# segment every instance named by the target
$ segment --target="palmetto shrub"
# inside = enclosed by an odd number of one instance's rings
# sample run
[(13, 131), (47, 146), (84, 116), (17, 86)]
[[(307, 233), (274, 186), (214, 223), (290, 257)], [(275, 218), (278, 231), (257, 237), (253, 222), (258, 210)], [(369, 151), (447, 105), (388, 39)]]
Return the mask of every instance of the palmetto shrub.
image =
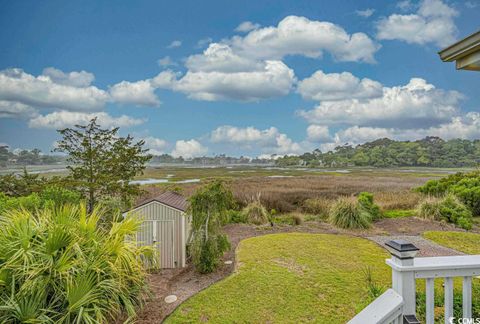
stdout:
[(348, 198), (339, 198), (332, 206), (330, 210), (329, 217), (330, 222), (334, 225), (341, 228), (348, 229), (368, 228), (372, 219), (368, 212), (363, 209), (360, 205), (357, 200), (352, 197)]
[(149, 247), (137, 247), (135, 240), (128, 240), (129, 236), (134, 234), (140, 224), (139, 220), (132, 218), (114, 222), (109, 231), (98, 225), (102, 215), (102, 210), (97, 208), (88, 214), (84, 205), (66, 205), (56, 208), (46, 208), (35, 213), (23, 209), (6, 211), (0, 217), (0, 323), (103, 323), (111, 321), (120, 315), (134, 318), (137, 307), (141, 305), (146, 292), (146, 271), (142, 260), (147, 259), (153, 263), (153, 250)]

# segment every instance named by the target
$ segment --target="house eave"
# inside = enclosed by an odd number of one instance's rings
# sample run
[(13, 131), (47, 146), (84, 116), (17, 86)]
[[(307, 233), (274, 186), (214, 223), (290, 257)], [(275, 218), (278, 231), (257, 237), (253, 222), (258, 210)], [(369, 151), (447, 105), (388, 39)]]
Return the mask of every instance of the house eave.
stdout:
[(456, 61), (456, 68), (459, 69), (469, 70), (473, 70), (480, 71), (480, 31), (478, 31), (439, 52), (438, 53), (442, 61), (449, 62)]

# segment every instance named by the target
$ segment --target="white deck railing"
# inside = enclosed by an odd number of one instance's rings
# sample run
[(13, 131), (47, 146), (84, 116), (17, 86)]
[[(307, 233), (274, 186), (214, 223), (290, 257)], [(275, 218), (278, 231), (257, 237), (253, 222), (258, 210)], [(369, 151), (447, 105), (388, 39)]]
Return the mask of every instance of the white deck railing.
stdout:
[(389, 289), (376, 299), (349, 322), (349, 324), (383, 323), (399, 324), (403, 323), (403, 307), (404, 303), (402, 297), (392, 289)]
[[(475, 255), (414, 258), (418, 250), (414, 245), (403, 240), (397, 240), (386, 243), (387, 247), (393, 256), (385, 261), (392, 269), (392, 289), (401, 299), (401, 318), (404, 319), (398, 323), (419, 323), (416, 317), (416, 279), (426, 280), (426, 324), (434, 324), (434, 279), (439, 278), (444, 279), (444, 295), (445, 323), (449, 323), (453, 315), (453, 279), (461, 276), (463, 284), (463, 297), (462, 302), (463, 318), (472, 319), (472, 277), (480, 275), (480, 255)], [(348, 323), (364, 323), (381, 324), (392, 323), (392, 319), (383, 315), (398, 310), (398, 298), (389, 290), (378, 298)], [(373, 317), (374, 312), (378, 314)]]

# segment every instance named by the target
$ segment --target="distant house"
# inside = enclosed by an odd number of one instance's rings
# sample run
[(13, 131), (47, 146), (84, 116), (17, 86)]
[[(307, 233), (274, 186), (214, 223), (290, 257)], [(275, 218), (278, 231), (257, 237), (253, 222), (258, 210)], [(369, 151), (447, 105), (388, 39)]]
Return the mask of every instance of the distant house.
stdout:
[(143, 224), (137, 234), (137, 242), (141, 245), (154, 245), (158, 250), (158, 260), (161, 268), (170, 268), (185, 267), (186, 263), (186, 246), (190, 231), (191, 217), (186, 214), (188, 204), (185, 198), (180, 194), (173, 192), (164, 192), (158, 196), (145, 201), (139, 204), (132, 209), (124, 213), (124, 217), (135, 215), (143, 220)]
[(457, 69), (465, 70), (480, 71), (480, 31), (477, 32), (440, 51), (439, 54), (442, 61), (446, 62), (450, 62), (455, 61)]

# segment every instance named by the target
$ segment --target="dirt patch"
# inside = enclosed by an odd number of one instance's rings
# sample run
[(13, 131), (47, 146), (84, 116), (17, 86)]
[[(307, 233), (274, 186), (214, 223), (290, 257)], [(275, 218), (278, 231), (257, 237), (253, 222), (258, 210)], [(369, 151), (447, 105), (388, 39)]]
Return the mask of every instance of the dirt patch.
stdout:
[(282, 259), (273, 259), (272, 261), (277, 265), (281, 267), (285, 268), (291, 272), (296, 274), (300, 276), (304, 275), (304, 273), (307, 269), (307, 267), (306, 266), (297, 264), (294, 260), (290, 259), (286, 259), (280, 258)]
[(426, 231), (458, 231), (459, 229), (452, 225), (445, 222), (441, 222), (430, 220), (421, 219), (416, 217), (402, 217), (404, 218), (388, 219), (384, 219), (380, 220), (375, 223), (375, 227), (389, 235), (420, 235)]
[[(230, 224), (224, 227), (224, 231), (229, 237), (232, 249), (223, 256), (221, 264), (216, 272), (204, 275), (197, 273), (191, 265), (181, 269), (166, 269), (150, 275), (149, 282), (152, 292), (152, 296), (139, 314), (137, 323), (160, 323), (184, 301), (204, 289), (234, 272), (237, 265), (235, 261), (235, 251), (240, 241), (244, 239), (268, 234), (294, 232), (334, 234), (343, 234), (369, 238), (382, 245), (386, 240), (401, 236), (403, 238), (407, 235), (414, 238), (418, 245), (418, 236), (425, 231), (436, 230), (434, 231), (457, 230), (452, 225), (428, 220), (424, 220), (412, 217), (393, 219), (384, 219), (377, 222), (370, 229), (362, 230), (344, 230), (336, 228), (327, 223), (315, 222), (307, 222), (298, 226), (255, 226), (243, 224)], [(453, 252), (434, 248), (422, 239), (419, 247), (425, 251), (419, 254), (423, 256), (438, 255), (452, 255), (459, 252)], [(302, 267), (287, 260), (279, 260), (279, 264), (300, 275), (305, 271)], [(176, 295), (179, 300), (170, 304), (165, 303), (164, 298), (169, 295)], [(224, 264), (228, 260), (232, 260), (233, 264)]]

